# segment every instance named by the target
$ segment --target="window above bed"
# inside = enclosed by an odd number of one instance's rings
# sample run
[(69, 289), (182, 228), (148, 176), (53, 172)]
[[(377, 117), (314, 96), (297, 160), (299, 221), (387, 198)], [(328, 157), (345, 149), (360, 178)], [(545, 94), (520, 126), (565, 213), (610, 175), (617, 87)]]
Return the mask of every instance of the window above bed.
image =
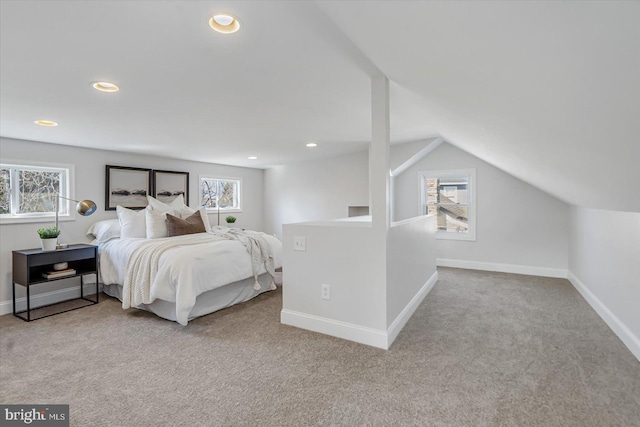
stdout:
[(205, 176), (200, 176), (200, 205), (211, 211), (216, 211), (218, 210), (226, 212), (241, 212), (242, 206), (242, 202), (241, 198), (242, 192), (242, 180), (234, 178), (225, 178)]
[[(68, 165), (30, 165), (2, 163), (0, 167), (0, 223), (44, 222), (52, 221), (55, 216), (56, 196), (59, 195), (66, 198), (73, 198), (72, 189), (72, 179), (73, 167)], [(74, 219), (74, 210), (70, 208), (69, 200), (60, 200), (59, 215), (60, 220)]]

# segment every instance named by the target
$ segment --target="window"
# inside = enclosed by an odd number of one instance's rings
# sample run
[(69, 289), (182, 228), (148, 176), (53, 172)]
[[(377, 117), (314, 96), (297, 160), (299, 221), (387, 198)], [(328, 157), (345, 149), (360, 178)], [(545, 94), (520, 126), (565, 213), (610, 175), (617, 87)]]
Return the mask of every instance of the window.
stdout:
[(241, 180), (237, 179), (233, 179), (206, 177), (200, 176), (200, 205), (212, 210), (217, 210), (229, 212), (233, 211), (237, 212), (241, 211)]
[(467, 240), (476, 241), (475, 208), (475, 169), (460, 170), (432, 171), (420, 172), (421, 188), (421, 214), (425, 213), (436, 216), (436, 237), (442, 239)]
[[(70, 181), (71, 167), (55, 167), (8, 164), (0, 164), (0, 219), (2, 223), (15, 222), (37, 222), (48, 221), (55, 216), (56, 199), (58, 195), (70, 198)], [(65, 217), (70, 218), (69, 202), (61, 199), (59, 209), (59, 215), (61, 219)]]

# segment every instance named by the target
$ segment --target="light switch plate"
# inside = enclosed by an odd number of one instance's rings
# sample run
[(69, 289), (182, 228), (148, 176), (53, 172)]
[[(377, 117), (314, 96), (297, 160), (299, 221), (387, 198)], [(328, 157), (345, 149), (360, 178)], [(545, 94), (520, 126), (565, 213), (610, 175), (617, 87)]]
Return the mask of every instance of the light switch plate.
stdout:
[(294, 251), (306, 251), (306, 240), (304, 236), (294, 236), (293, 241), (293, 247)]

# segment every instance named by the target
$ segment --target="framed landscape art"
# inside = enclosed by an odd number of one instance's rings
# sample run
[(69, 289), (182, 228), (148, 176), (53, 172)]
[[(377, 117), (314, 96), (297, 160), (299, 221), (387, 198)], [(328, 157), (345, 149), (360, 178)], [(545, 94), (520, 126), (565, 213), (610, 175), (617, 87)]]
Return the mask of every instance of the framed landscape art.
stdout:
[(152, 183), (151, 178), (151, 169), (118, 166), (106, 165), (106, 172), (105, 210), (115, 210), (117, 205), (132, 209), (144, 209), (147, 205), (147, 195), (151, 194)]
[(168, 203), (172, 201), (181, 194), (183, 195), (185, 205), (189, 204), (189, 172), (181, 172), (157, 170), (153, 170), (153, 197), (157, 198), (160, 202)]

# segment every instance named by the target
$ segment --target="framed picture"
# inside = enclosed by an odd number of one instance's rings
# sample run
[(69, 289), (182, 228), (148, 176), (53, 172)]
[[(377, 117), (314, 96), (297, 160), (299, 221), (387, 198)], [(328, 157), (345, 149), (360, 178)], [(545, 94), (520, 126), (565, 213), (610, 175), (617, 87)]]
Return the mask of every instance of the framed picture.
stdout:
[(177, 197), (182, 194), (184, 198), (184, 202), (187, 206), (189, 203), (189, 172), (181, 172), (157, 170), (153, 170), (153, 196), (162, 202), (167, 203), (171, 202)]
[(151, 169), (118, 166), (106, 165), (106, 172), (105, 210), (115, 210), (117, 205), (132, 209), (144, 209), (147, 205), (147, 195), (151, 194), (152, 183), (151, 178)]

